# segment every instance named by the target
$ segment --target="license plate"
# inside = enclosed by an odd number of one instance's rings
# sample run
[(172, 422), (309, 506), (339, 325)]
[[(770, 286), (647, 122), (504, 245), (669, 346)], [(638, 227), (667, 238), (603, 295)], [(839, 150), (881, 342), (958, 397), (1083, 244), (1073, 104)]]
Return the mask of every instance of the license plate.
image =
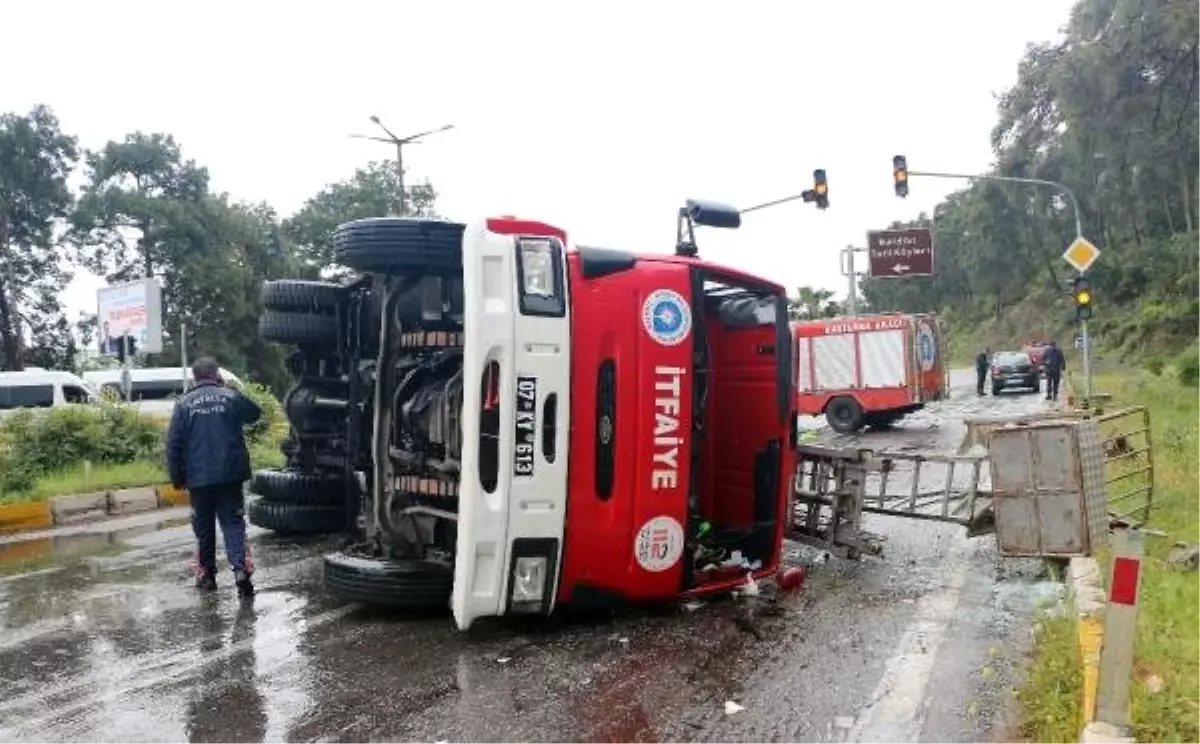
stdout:
[(513, 471), (515, 477), (532, 477), (534, 473), (534, 459), (536, 432), (537, 379), (533, 377), (518, 376), (515, 407), (514, 454)]

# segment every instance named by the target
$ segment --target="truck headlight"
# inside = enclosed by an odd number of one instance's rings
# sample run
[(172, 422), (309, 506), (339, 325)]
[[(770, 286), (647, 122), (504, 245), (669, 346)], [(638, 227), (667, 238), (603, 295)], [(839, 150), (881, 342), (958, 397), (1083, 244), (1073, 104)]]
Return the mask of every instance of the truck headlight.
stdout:
[(520, 309), (523, 314), (530, 315), (562, 317), (565, 313), (565, 303), (562, 288), (563, 246), (556, 238), (536, 237), (522, 237), (517, 240), (517, 262)]
[(546, 556), (522, 556), (516, 558), (513, 568), (511, 595), (512, 605), (515, 610), (523, 609), (536, 611), (541, 608), (545, 596), (547, 581), (547, 568), (548, 564)]

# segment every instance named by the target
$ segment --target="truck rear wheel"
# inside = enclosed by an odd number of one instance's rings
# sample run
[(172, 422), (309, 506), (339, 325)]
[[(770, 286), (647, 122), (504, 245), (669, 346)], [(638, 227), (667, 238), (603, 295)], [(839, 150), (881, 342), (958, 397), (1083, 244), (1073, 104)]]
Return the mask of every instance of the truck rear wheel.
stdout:
[(345, 508), (338, 506), (318, 506), (287, 503), (276, 503), (258, 499), (247, 506), (247, 519), (252, 524), (282, 535), (327, 534), (341, 531), (346, 525)]
[(859, 431), (863, 425), (863, 412), (861, 407), (854, 398), (846, 396), (833, 398), (827, 405), (825, 412), (826, 418), (831, 428), (835, 431), (842, 434), (850, 434)]
[(394, 274), (411, 272), (428, 273), (454, 273), (461, 271), (463, 224), (440, 220), (400, 218), (370, 218), (344, 223), (335, 229), (332, 238), (334, 262), (363, 273)]
[(338, 330), (336, 317), (309, 313), (285, 312), (267, 310), (259, 318), (259, 335), (262, 340), (279, 343), (310, 347), (336, 347)]
[(399, 610), (431, 610), (448, 608), (453, 586), (453, 568), (451, 564), (433, 560), (407, 559), (383, 560), (353, 556), (342, 553), (335, 553), (325, 556), (325, 583), (331, 594), (342, 601)]
[(316, 506), (343, 506), (345, 502), (344, 488), (346, 480), (340, 474), (326, 473), (305, 473), (294, 470), (264, 469), (255, 473), (249, 490), (262, 496), (264, 501), (275, 503), (281, 503)]
[(264, 281), (260, 291), (260, 299), (264, 309), (291, 312), (304, 312), (324, 314), (333, 314), (338, 306), (347, 296), (347, 289), (340, 285), (328, 282), (293, 280)]

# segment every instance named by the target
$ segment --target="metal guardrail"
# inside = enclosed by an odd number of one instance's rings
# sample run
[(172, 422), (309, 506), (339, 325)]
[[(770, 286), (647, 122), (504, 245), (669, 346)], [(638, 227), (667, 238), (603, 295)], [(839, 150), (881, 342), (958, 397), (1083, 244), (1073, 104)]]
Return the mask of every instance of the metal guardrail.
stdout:
[(1153, 508), (1154, 473), (1153, 460), (1153, 443), (1149, 410), (1143, 406), (1134, 406), (1096, 416), (1096, 420), (1101, 430), (1105, 455), (1105, 478), (1110, 523), (1140, 527), (1149, 521)]
[(920, 454), (897, 452), (876, 453), (870, 450), (801, 445), (797, 449), (797, 472), (794, 483), (793, 509), (789, 531), (794, 538), (831, 550), (841, 547), (853, 558), (860, 550), (873, 548), (861, 538), (861, 514), (865, 512), (914, 519), (945, 522), (965, 526), (973, 536), (990, 532), (990, 472), (986, 454)]

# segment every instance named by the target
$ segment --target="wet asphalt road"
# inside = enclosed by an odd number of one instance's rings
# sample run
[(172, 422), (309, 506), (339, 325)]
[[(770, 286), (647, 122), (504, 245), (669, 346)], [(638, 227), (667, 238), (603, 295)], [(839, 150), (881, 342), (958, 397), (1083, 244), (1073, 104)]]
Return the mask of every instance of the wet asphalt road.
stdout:
[[(259, 593), (252, 604), (240, 605), (227, 581), (218, 597), (196, 595), (188, 575), (192, 544), (184, 510), (99, 524), (58, 536), (0, 542), (0, 741), (543, 741), (797, 740), (812, 741), (988, 741), (1011, 739), (1012, 688), (1017, 684), (1036, 606), (1059, 591), (1033, 562), (1001, 561), (990, 538), (967, 540), (961, 526), (870, 517), (866, 527), (886, 539), (883, 555), (856, 562), (833, 560), (812, 569), (803, 591), (781, 595), (779, 614), (755, 620), (761, 640), (734, 623), (738, 604), (724, 599), (692, 611), (674, 606), (601, 617), (482, 623), (467, 634), (456, 634), (448, 617), (390, 617), (336, 604), (322, 589), (320, 556), (333, 545), (329, 540), (298, 542), (254, 531)], [(909, 418), (893, 431), (860, 435), (872, 447), (955, 449), (963, 436), (963, 415), (1026, 412), (1042, 405), (1036, 395), (975, 398), (970, 375), (955, 374), (952, 400)], [(725, 701), (734, 701), (745, 710), (727, 716)]]

